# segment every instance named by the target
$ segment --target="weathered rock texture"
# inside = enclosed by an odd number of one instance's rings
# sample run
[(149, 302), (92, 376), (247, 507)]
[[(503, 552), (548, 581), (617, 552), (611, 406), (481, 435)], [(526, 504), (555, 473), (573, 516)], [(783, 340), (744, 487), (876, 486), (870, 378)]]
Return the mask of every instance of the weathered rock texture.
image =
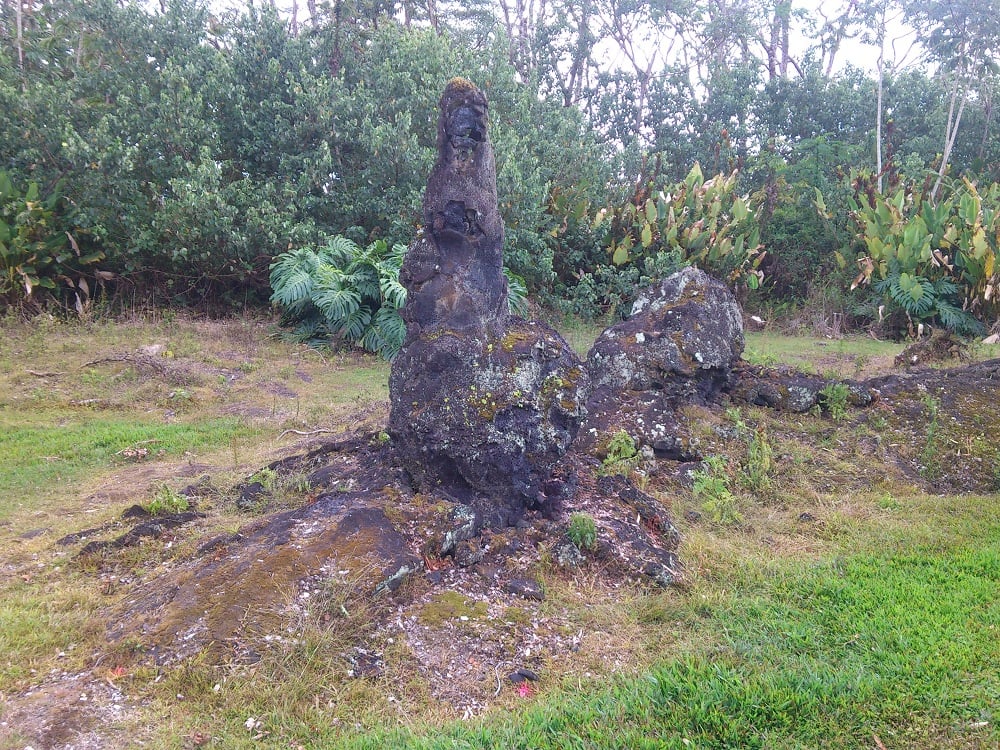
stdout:
[(417, 485), (471, 504), (491, 526), (511, 522), (523, 508), (549, 505), (562, 494), (561, 484), (549, 481), (554, 465), (570, 446), (583, 418), (587, 376), (577, 357), (557, 332), (541, 323), (523, 321), (508, 314), (507, 283), (502, 268), (503, 225), (498, 211), (494, 159), (488, 135), (487, 102), (481, 91), (465, 79), (453, 79), (442, 96), (438, 132), (438, 158), (429, 180), (423, 204), (424, 226), (408, 252), (399, 277), (409, 293), (402, 315), (407, 325), (407, 338), (392, 367), (390, 430), (398, 454)]
[(774, 369), (749, 365), (740, 359), (745, 345), (740, 305), (725, 285), (690, 266), (640, 293), (630, 318), (602, 332), (588, 355), (587, 368), (592, 380), (592, 392), (587, 405), (588, 419), (577, 441), (577, 448), (603, 456), (611, 436), (625, 430), (640, 446), (652, 450), (657, 457), (684, 461), (701, 460), (703, 452), (684, 412), (685, 407), (719, 405), (724, 401), (749, 404), (802, 413), (815, 408), (826, 410), (827, 388), (832, 385), (845, 387), (845, 405), (865, 407), (877, 401), (879, 392), (865, 384), (847, 380), (835, 381), (785, 368)]
[(494, 156), (488, 136), (487, 101), (481, 90), (465, 79), (452, 79), (441, 98), (437, 135), (438, 157), (429, 179), (423, 202), (423, 227), (409, 249), (400, 273), (400, 280), (408, 291), (408, 301), (401, 314), (407, 323), (409, 340), (440, 330), (459, 331), (481, 331), (503, 325), (507, 315), (507, 283), (502, 271), (503, 224), (498, 209)]
[(658, 456), (685, 459), (697, 456), (677, 415), (683, 405), (708, 403), (730, 385), (732, 372), (744, 349), (742, 314), (737, 302), (726, 286), (694, 267), (685, 268), (639, 294), (630, 318), (605, 330), (590, 350), (586, 364), (594, 387), (587, 407), (589, 416), (580, 440), (581, 448), (601, 451), (603, 442), (622, 429), (640, 443), (653, 449)]
[(871, 405), (878, 399), (878, 392), (868, 384), (850, 380), (834, 380), (806, 374), (790, 368), (768, 368), (741, 363), (734, 371), (729, 396), (733, 401), (768, 407), (795, 413), (804, 413), (816, 408), (828, 410), (828, 387), (842, 385), (845, 389), (845, 406), (864, 407)]
[(742, 313), (737, 301), (725, 285), (695, 267), (687, 267), (640, 293), (627, 320), (605, 330), (596, 341), (588, 355), (588, 365), (595, 390), (604, 387), (630, 391), (663, 390), (668, 398), (703, 401), (719, 391), (728, 381), (731, 370), (742, 354), (744, 347)]

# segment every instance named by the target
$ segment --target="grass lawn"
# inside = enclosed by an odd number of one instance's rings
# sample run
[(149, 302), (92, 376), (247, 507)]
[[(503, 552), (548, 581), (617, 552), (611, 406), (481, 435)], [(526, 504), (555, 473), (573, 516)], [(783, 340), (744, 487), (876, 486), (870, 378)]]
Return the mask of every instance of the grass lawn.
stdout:
[[(782, 468), (766, 491), (737, 490), (741, 523), (719, 524), (697, 516), (702, 504), (685, 489), (667, 496), (684, 537), (680, 553), (689, 573), (683, 585), (664, 591), (625, 584), (611, 590), (599, 570), (534, 569), (548, 595), (537, 611), (580, 633), (580, 650), (547, 659), (543, 678), (531, 691), (504, 690), (486, 710), (466, 717), (433, 698), (402, 643), (384, 644), (391, 667), (380, 680), (348, 680), (343, 654), (374, 627), (377, 611), (347, 597), (337, 600), (345, 617), (277, 644), (252, 666), (196, 658), (169, 666), (132, 660), (105, 642), (106, 617), (155, 566), (192, 554), (196, 541), (151, 544), (103, 573), (74, 560), (55, 540), (90, 526), (111, 523), (132, 503), (147, 504), (164, 485), (175, 490), (207, 473), (220, 491), (199, 530), (235, 531), (248, 521), (225, 492), (272, 459), (301, 451), (317, 437), (385, 424), (388, 365), (368, 358), (318, 352), (282, 342), (269, 322), (159, 319), (85, 325), (6, 322), (0, 349), (0, 748), (25, 748), (43, 711), (29, 695), (77, 673), (112, 682), (127, 698), (127, 709), (80, 727), (108, 747), (216, 748), (1000, 748), (1000, 494), (936, 496), (885, 467), (877, 480), (864, 472), (867, 456), (838, 446), (874, 428), (807, 415), (796, 416), (796, 432), (757, 409), (742, 413), (747, 422), (765, 424)], [(764, 333), (748, 335), (747, 359), (761, 364), (788, 363), (817, 373), (859, 377), (887, 367), (902, 346), (867, 339), (815, 340)], [(580, 325), (570, 331), (575, 347), (585, 350), (594, 332)], [(513, 632), (526, 638), (538, 625), (527, 615)], [(154, 343), (165, 346), (153, 362), (137, 352)]]

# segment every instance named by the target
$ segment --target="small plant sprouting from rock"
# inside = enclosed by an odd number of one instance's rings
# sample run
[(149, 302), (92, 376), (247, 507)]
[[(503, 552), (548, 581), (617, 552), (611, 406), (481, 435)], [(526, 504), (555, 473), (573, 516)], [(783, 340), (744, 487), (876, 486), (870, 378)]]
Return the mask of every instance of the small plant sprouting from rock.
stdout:
[(165, 515), (184, 512), (188, 510), (190, 506), (189, 502), (187, 498), (166, 485), (161, 485), (152, 499), (146, 507), (146, 510), (152, 515)]
[(734, 424), (733, 425), (737, 432), (742, 435), (748, 428), (746, 423), (743, 419), (741, 411), (738, 407), (730, 407), (725, 410), (725, 418)]
[(608, 443), (606, 457), (603, 459), (601, 473), (605, 475), (629, 475), (638, 463), (640, 458), (638, 449), (634, 440), (625, 430), (620, 430), (612, 436)]
[(695, 498), (702, 502), (702, 507), (714, 523), (728, 525), (739, 523), (742, 519), (737, 507), (737, 499), (728, 488), (728, 476), (724, 460), (720, 457), (707, 457), (703, 462), (703, 468), (695, 472), (693, 490)]
[(819, 404), (824, 412), (828, 414), (833, 420), (838, 421), (842, 419), (846, 416), (848, 408), (848, 400), (850, 393), (848, 386), (843, 383), (830, 383), (819, 391)]
[(595, 521), (589, 514), (583, 513), (573, 513), (570, 518), (567, 533), (571, 542), (581, 551), (587, 551), (596, 549), (597, 543), (597, 531)]
[(277, 472), (273, 469), (268, 467), (264, 467), (251, 476), (249, 482), (252, 483), (259, 483), (266, 491), (273, 491), (277, 488), (279, 476)]
[(739, 438), (746, 443), (746, 453), (741, 465), (740, 484), (746, 489), (752, 492), (763, 492), (770, 489), (774, 466), (773, 449), (768, 438), (766, 429), (762, 426), (751, 427), (744, 419), (739, 408), (731, 407), (725, 413), (727, 419), (732, 422)]

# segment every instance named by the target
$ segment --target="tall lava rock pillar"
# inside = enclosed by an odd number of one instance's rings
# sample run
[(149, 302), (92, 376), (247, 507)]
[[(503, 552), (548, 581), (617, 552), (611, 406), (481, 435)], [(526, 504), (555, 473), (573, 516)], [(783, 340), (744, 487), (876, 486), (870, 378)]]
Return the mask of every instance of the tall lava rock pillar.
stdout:
[(441, 99), (437, 136), (438, 155), (423, 200), (423, 226), (408, 251), (399, 278), (409, 293), (402, 315), (408, 328), (405, 342), (393, 365), (390, 380), (391, 407), (389, 427), (397, 452), (415, 484), (423, 491), (439, 493), (474, 507), (481, 522), (495, 526), (513, 522), (525, 508), (554, 505), (569, 491), (565, 482), (554, 476), (556, 464), (570, 446), (584, 417), (588, 385), (585, 368), (560, 335), (540, 322), (523, 320), (509, 314), (502, 255), (504, 231), (498, 208), (494, 156), (488, 133), (488, 105), (484, 94), (467, 79), (450, 80)]

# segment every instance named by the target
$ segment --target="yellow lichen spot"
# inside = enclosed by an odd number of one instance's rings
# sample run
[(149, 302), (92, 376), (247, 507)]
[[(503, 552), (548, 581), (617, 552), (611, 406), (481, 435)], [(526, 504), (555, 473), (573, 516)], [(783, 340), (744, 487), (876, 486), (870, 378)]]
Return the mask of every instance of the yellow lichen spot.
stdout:
[(418, 617), (421, 623), (433, 627), (441, 626), (446, 622), (471, 622), (483, 620), (487, 617), (487, 603), (468, 598), (457, 592), (451, 591), (446, 591), (436, 595), (421, 608)]
[(477, 88), (471, 81), (466, 78), (458, 76), (449, 80), (447, 84), (447, 89), (460, 90), (469, 90)]

